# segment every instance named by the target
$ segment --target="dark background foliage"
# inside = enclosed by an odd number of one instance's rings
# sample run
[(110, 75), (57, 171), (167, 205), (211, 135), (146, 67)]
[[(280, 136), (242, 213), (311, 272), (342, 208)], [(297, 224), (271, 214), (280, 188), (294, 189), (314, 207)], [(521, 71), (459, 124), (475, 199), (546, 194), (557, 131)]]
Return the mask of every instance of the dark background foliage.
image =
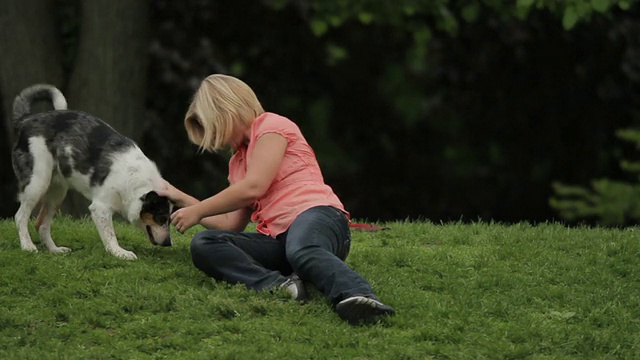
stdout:
[[(639, 121), (640, 35), (638, 5), (624, 11), (614, 7), (566, 29), (553, 7), (531, 10), (525, 18), (496, 10), (480, 1), (466, 3), (476, 4), (472, 17), (460, 1), (451, 6), (451, 15), (457, 22), (454, 30), (431, 11), (417, 12), (408, 22), (376, 21), (346, 16), (320, 32), (308, 1), (263, 2), (249, 1), (149, 1), (148, 51), (146, 85), (146, 116), (130, 120), (144, 123), (138, 141), (144, 151), (156, 162), (167, 179), (196, 196), (205, 197), (226, 186), (226, 154), (197, 154), (194, 146), (188, 144), (181, 120), (198, 82), (210, 73), (231, 73), (252, 85), (266, 109), (289, 117), (299, 125), (315, 149), (326, 178), (355, 218), (372, 220), (413, 219), (452, 220), (545, 221), (556, 216), (548, 204), (554, 181), (585, 184), (596, 177), (624, 178), (617, 164), (622, 155), (635, 150), (621, 147), (613, 134), (617, 129), (636, 125)], [(67, 62), (71, 68), (78, 35), (78, 4), (73, 1), (59, 1), (62, 10), (58, 16)], [(0, 217), (11, 217), (16, 209), (14, 180), (10, 169), (9, 144), (2, 142), (0, 192), (5, 200), (0, 206)]]

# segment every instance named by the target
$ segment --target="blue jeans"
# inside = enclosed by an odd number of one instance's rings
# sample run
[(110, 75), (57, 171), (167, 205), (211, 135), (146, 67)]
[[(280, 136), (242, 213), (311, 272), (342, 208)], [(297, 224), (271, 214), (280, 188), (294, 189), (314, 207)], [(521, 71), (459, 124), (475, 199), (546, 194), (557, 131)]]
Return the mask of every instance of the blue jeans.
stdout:
[(259, 291), (275, 288), (286, 280), (285, 276), (294, 272), (303, 280), (311, 283), (335, 304), (343, 299), (356, 295), (373, 295), (371, 287), (367, 281), (349, 267), (344, 261), (349, 253), (350, 243), (350, 232), (347, 219), (343, 213), (331, 206), (317, 206), (303, 212), (296, 218), (287, 231), (274, 238), (259, 233), (239, 232), (219, 230), (205, 230), (195, 235), (191, 243), (191, 254), (194, 265), (210, 277), (233, 284), (244, 284), (249, 288)]

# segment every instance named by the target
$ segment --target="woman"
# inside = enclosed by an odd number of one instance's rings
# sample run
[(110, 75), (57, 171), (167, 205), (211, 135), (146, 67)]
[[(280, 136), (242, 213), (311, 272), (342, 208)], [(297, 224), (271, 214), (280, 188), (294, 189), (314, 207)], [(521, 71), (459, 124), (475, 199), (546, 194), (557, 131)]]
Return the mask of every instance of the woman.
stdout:
[[(229, 163), (229, 187), (215, 195), (200, 201), (168, 184), (168, 189), (164, 194), (182, 208), (171, 214), (172, 223), (180, 233), (199, 223), (209, 229), (195, 235), (190, 246), (194, 265), (212, 278), (234, 284), (241, 283), (257, 291), (285, 288), (295, 300), (305, 300), (306, 294), (302, 280), (312, 283), (332, 301), (339, 316), (351, 324), (377, 321), (381, 316), (394, 315), (394, 309), (382, 303), (374, 294), (368, 282), (355, 272), (344, 262), (350, 247), (349, 214), (331, 188), (325, 184), (314, 153), (295, 123), (284, 117), (264, 111), (253, 90), (239, 79), (224, 75), (211, 75), (201, 83), (185, 116), (185, 126), (189, 139), (203, 151), (219, 151), (231, 146), (233, 153)], [(250, 220), (257, 223), (257, 232), (243, 232)]]

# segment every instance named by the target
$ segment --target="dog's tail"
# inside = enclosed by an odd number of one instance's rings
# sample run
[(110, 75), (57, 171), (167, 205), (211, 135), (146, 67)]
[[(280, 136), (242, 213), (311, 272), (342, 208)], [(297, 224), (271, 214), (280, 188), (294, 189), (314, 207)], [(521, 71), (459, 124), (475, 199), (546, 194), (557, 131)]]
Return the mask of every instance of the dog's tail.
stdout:
[(34, 101), (45, 99), (50, 99), (55, 110), (67, 110), (67, 103), (65, 98), (61, 91), (56, 88), (55, 86), (47, 84), (36, 84), (21, 91), (19, 95), (15, 98), (13, 106), (13, 123), (14, 127), (21, 119), (31, 113), (31, 106)]

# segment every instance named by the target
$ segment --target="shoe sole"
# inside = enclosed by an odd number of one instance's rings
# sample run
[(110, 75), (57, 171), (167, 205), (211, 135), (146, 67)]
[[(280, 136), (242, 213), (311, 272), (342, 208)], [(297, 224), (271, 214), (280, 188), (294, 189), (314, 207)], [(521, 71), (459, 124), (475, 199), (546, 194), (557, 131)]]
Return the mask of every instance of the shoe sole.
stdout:
[(344, 300), (336, 305), (336, 311), (341, 318), (351, 324), (356, 325), (362, 323), (371, 323), (375, 322), (384, 316), (394, 315), (394, 310), (390, 307), (372, 299), (360, 296)]

